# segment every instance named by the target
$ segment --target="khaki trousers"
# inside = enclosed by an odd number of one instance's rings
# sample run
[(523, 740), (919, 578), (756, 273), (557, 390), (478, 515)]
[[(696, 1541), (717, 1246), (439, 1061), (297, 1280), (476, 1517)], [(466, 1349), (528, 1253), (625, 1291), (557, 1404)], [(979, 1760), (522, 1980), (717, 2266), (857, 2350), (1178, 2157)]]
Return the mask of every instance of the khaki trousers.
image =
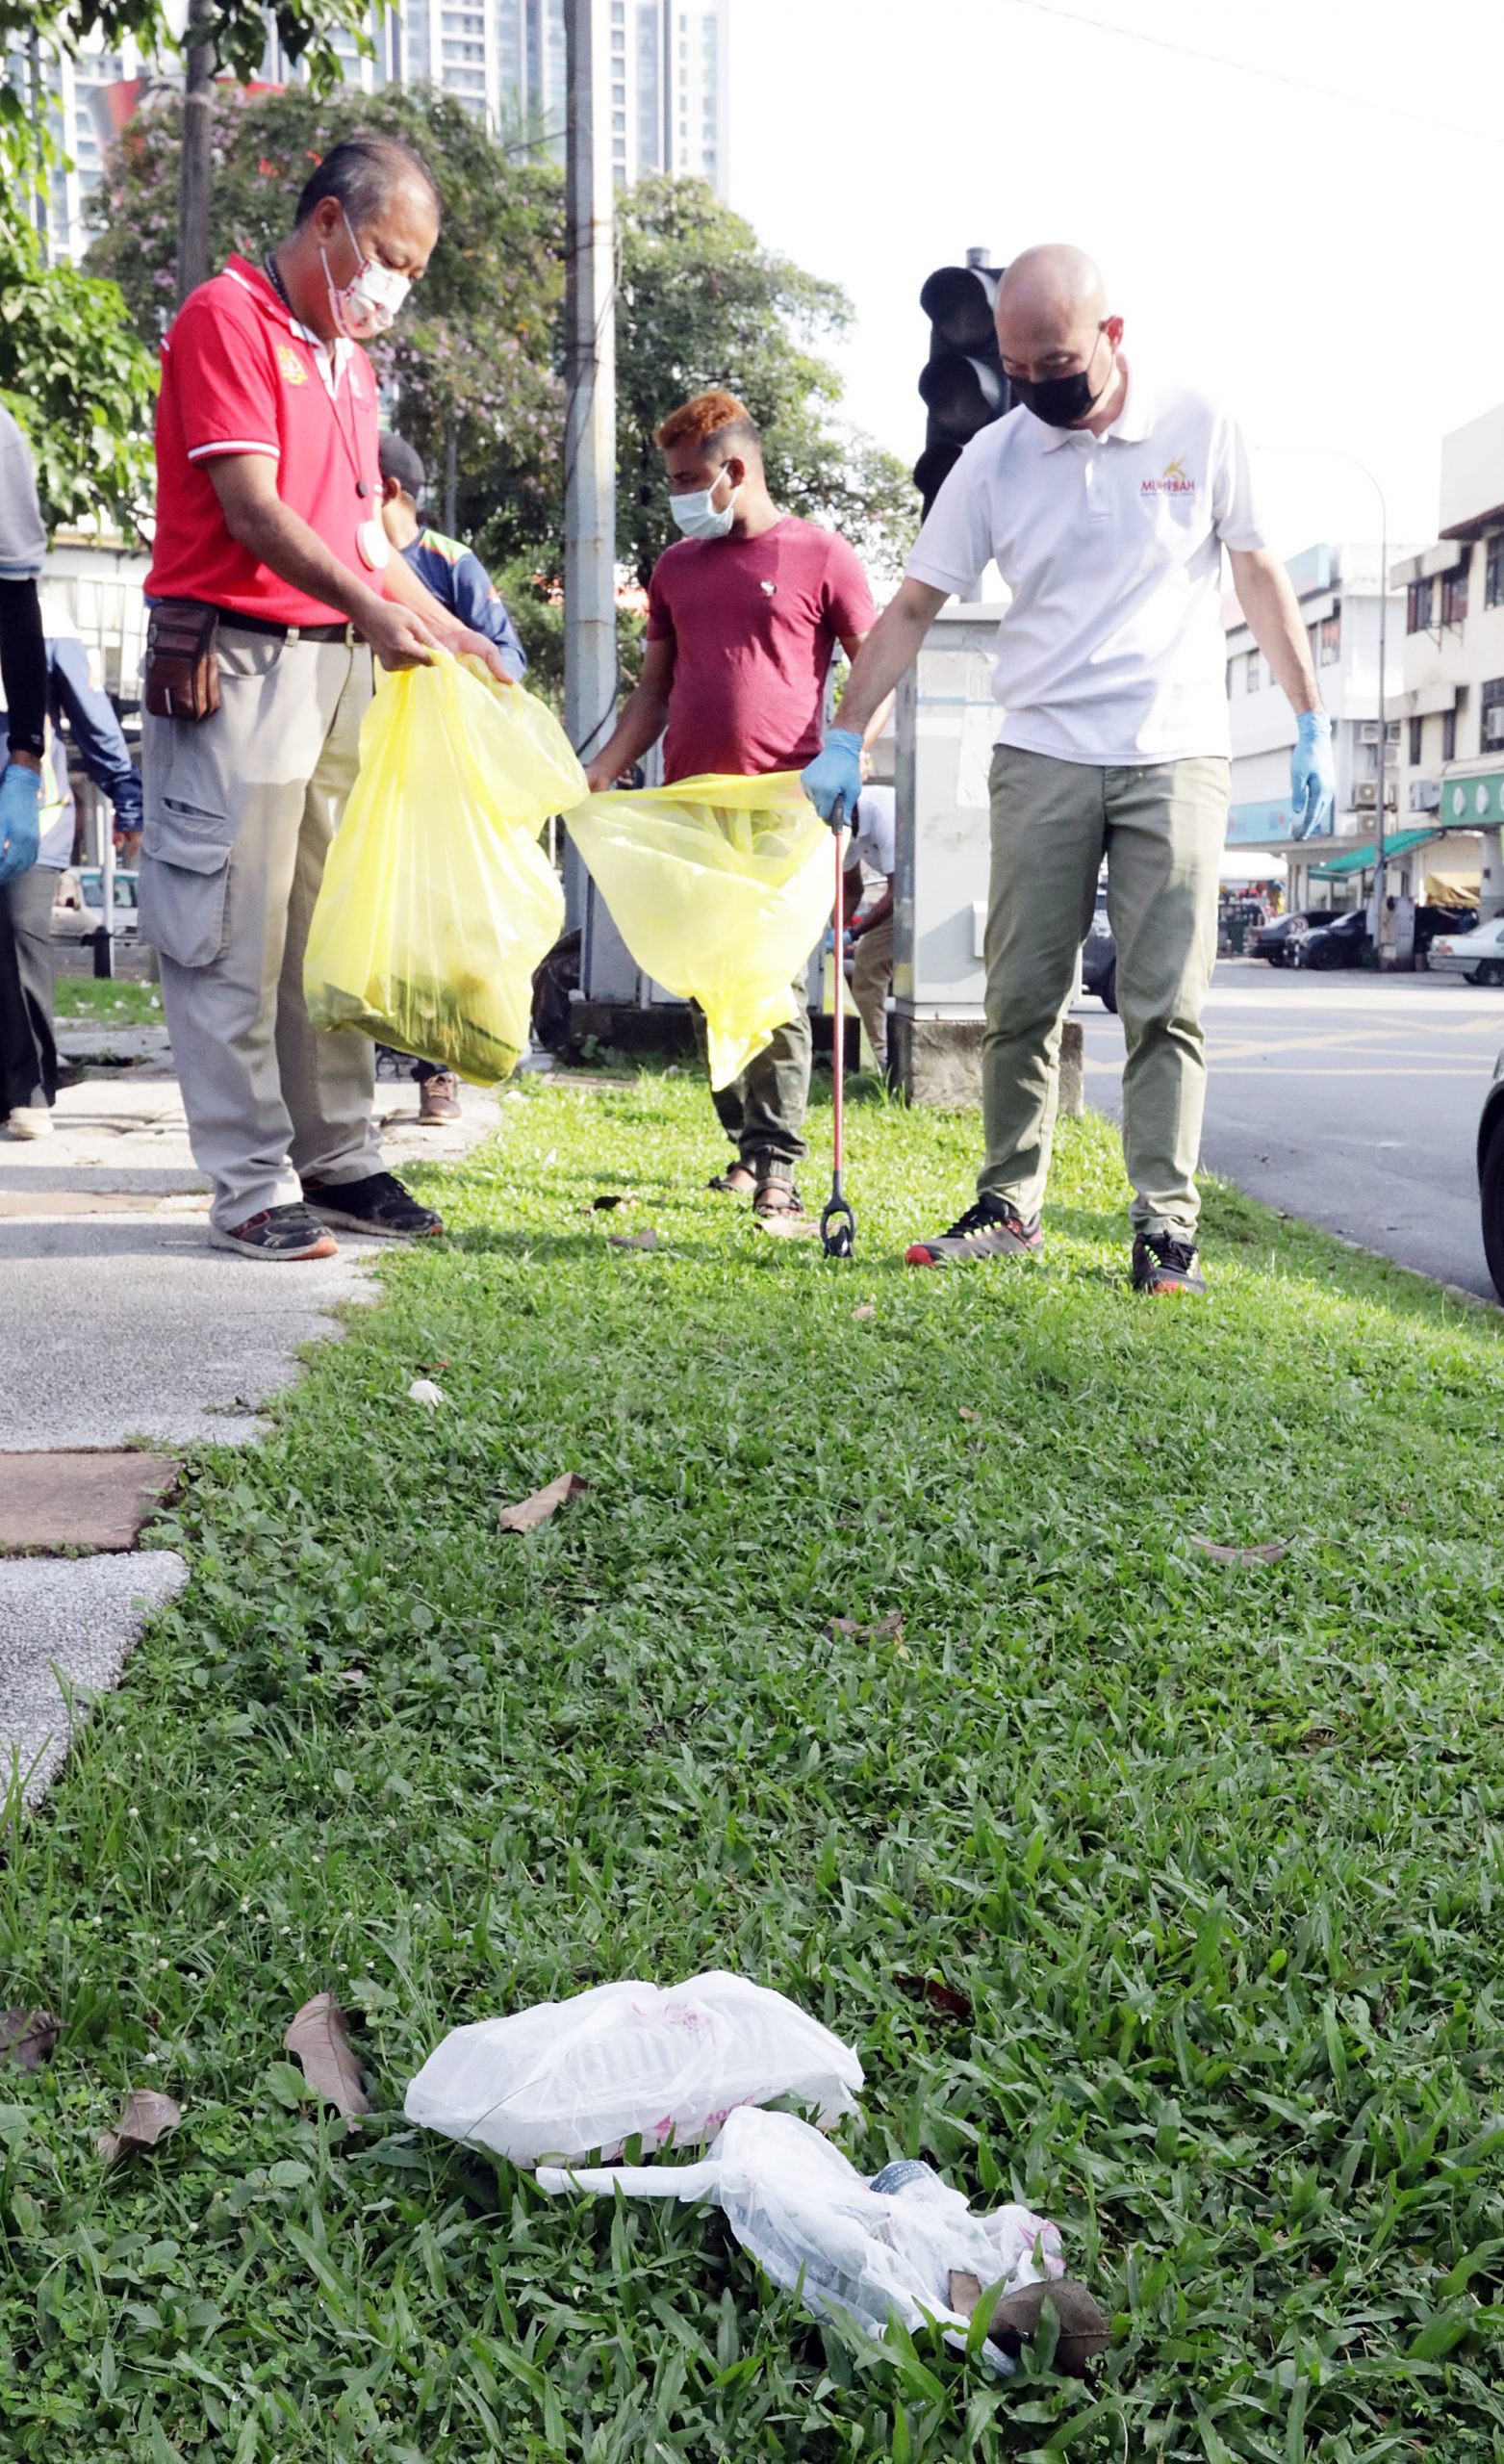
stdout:
[(301, 1178), (351, 1182), (382, 1168), (373, 1120), (374, 1059), (371, 1041), (355, 1034), (315, 1034), (307, 1015), (301, 980), (308, 926), (329, 847), (357, 770), (360, 723), (373, 692), (370, 652), (363, 646), (268, 637), (239, 629), (227, 618), (219, 631), (220, 708), (198, 724), (143, 716), (144, 821), (139, 894), (140, 934), (161, 952), (163, 998), (195, 1160), (213, 1181), (212, 1220), (225, 1229), (301, 1195)]
[(1045, 1191), (1057, 1105), (1059, 1040), (1079, 949), (1090, 922), (1101, 864), (1107, 860), (1109, 914), (1117, 953), (1117, 1000), (1128, 1050), (1123, 1082), (1123, 1132), (1134, 1231), (1193, 1236), (1200, 1206), (1195, 1185), (1204, 1103), (1205, 1064), (1200, 1014), (1215, 958), (1220, 854), (1225, 839), (1230, 774), (1227, 760), (1210, 756), (1141, 767), (1084, 766), (1000, 745), (991, 765), (991, 892), (985, 941), (986, 988), (983, 1084), (986, 1157), (979, 1193), (1007, 1197), (1028, 1220), (1038, 1214)]
[[(711, 1093), (716, 1113), (741, 1162), (760, 1179), (771, 1163), (791, 1168), (808, 1153), (802, 1130), (807, 1109), (812, 1061), (812, 1040), (805, 977), (802, 974), (791, 988), (791, 1014), (730, 1085)], [(696, 1003), (690, 1007), (701, 1062), (707, 1062), (708, 1048), (703, 1013)]]
[(860, 934), (856, 939), (853, 961), (852, 988), (854, 1001), (864, 1025), (878, 1071), (886, 1073), (888, 1057), (886, 1000), (891, 987), (894, 962), (894, 921), (891, 915), (881, 923)]

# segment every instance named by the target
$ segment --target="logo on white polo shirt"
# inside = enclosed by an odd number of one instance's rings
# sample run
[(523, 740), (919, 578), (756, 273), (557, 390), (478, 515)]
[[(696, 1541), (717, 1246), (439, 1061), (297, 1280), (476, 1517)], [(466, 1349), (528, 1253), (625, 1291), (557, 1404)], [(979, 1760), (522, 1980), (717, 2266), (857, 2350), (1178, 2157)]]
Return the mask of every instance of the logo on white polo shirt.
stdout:
[(1178, 457), (1166, 465), (1163, 475), (1157, 477), (1145, 477), (1141, 483), (1141, 495), (1195, 495), (1197, 482), (1186, 475), (1182, 458)]

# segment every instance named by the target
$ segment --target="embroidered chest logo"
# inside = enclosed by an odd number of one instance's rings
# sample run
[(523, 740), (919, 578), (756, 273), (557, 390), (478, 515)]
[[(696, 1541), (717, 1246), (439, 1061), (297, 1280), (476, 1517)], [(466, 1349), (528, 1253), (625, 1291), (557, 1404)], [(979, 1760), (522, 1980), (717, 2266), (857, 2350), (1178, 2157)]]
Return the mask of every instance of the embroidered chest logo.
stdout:
[(1196, 481), (1186, 475), (1183, 459), (1178, 457), (1167, 464), (1163, 473), (1159, 477), (1147, 477), (1141, 480), (1141, 496), (1172, 495), (1192, 496), (1196, 493)]
[(287, 344), (278, 344), (275, 347), (275, 355), (278, 366), (286, 381), (292, 385), (301, 385), (307, 382), (307, 370), (295, 351)]
[(760, 587), (763, 593), (771, 598), (776, 593), (777, 585), (773, 579), (762, 578), (760, 582)]

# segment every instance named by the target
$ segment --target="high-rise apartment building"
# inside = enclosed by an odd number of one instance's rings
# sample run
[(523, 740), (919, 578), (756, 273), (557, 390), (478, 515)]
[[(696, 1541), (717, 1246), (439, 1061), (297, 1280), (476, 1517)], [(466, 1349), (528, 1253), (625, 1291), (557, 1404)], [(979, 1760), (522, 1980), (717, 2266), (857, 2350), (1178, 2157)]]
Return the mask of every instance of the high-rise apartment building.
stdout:
[[(373, 93), (388, 84), (437, 85), (502, 133), (535, 136), (562, 158), (567, 106), (565, 0), (400, 0), (391, 12), (372, 5), (370, 25), (372, 54), (362, 58), (349, 37), (338, 38), (349, 86)], [(617, 185), (625, 187), (645, 172), (664, 170), (703, 179), (723, 197), (727, 192), (729, 0), (596, 0), (609, 25), (611, 157)], [(122, 55), (99, 51), (46, 65), (53, 132), (69, 168), (56, 172), (45, 202), (46, 243), (53, 262), (81, 258), (89, 243), (88, 199), (99, 183), (110, 118), (106, 95), (148, 67), (129, 47)], [(33, 65), (28, 46), (17, 40), (3, 55), (4, 79), (31, 101)], [(270, 84), (294, 83), (299, 71), (270, 31), (261, 75)], [(151, 73), (169, 78), (175, 69), (158, 65)], [(182, 22), (183, 0), (169, 13)]]
[(702, 178), (723, 197), (727, 192), (729, 0), (607, 0), (610, 20), (612, 163), (618, 185), (627, 185), (644, 171), (656, 170)]

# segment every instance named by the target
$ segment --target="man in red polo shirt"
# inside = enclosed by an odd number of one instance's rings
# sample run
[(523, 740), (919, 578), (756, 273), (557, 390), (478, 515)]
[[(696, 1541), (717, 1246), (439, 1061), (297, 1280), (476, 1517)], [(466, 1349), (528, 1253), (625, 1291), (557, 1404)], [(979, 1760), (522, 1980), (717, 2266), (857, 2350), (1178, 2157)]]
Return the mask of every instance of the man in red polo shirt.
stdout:
[(373, 1046), (362, 1037), (316, 1035), (303, 1005), (302, 971), (308, 925), (330, 842), (356, 773), (360, 724), (373, 688), (371, 653), (392, 670), (426, 662), (434, 647), (479, 654), (505, 680), (494, 650), (445, 611), (388, 545), (382, 523), (375, 376), (359, 343), (387, 329), (437, 241), (441, 200), (425, 166), (401, 143), (361, 131), (333, 148), (302, 190), (293, 234), (258, 268), (238, 257), (189, 298), (166, 338), (156, 438), (158, 495), (143, 733), (144, 824), (139, 897), (140, 932), (161, 953), (164, 1000), (194, 1155), (212, 1181), (211, 1238), (245, 1258), (277, 1262), (333, 1255), (331, 1225), (400, 1239), (439, 1233), (442, 1221), (384, 1170), (373, 1123)]
[[(821, 741), (825, 688), (835, 646), (853, 656), (877, 616), (860, 560), (841, 537), (779, 510), (768, 491), (757, 426), (734, 396), (715, 391), (696, 397), (666, 420), (654, 438), (665, 457), (672, 513), (686, 537), (664, 552), (652, 574), (643, 671), (609, 741), (586, 771), (594, 792), (609, 786), (666, 731), (663, 772), (668, 783), (706, 774), (755, 776), (803, 767)], [(712, 1097), (738, 1158), (710, 1187), (752, 1195), (759, 1218), (801, 1214), (794, 1168), (807, 1150), (803, 1135), (810, 1074), (811, 1040), (805, 986), (792, 987), (789, 1017), (734, 1085)]]

